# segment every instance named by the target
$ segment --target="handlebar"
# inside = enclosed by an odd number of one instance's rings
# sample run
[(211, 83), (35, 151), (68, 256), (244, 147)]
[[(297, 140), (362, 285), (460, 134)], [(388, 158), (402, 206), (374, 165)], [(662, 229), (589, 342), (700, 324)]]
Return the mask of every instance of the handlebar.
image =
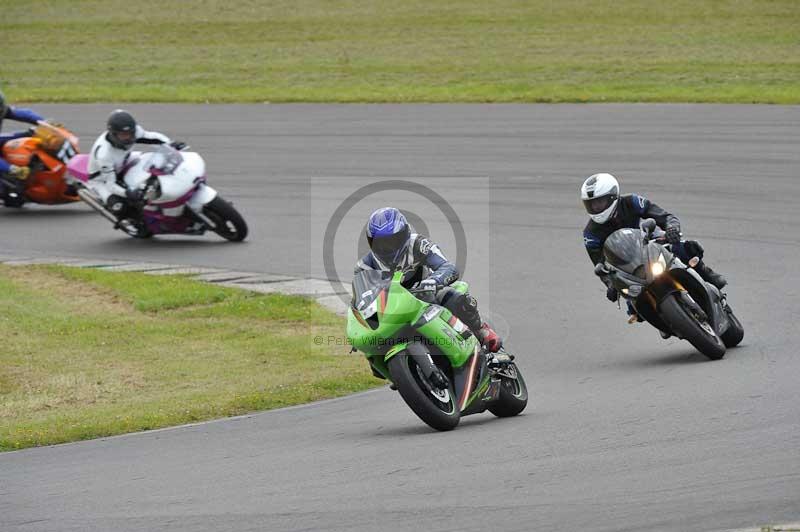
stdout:
[(435, 290), (423, 289), (416, 286), (408, 289), (407, 289), (410, 293), (415, 294), (424, 293), (435, 292)]

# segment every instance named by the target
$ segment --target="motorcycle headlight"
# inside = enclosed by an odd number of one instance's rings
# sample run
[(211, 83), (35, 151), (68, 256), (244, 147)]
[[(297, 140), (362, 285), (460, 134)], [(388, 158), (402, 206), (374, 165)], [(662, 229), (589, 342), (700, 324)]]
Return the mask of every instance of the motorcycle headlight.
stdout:
[(651, 272), (654, 277), (657, 277), (663, 274), (666, 269), (666, 262), (664, 258), (663, 254), (659, 254), (659, 257), (657, 261), (651, 264)]
[(376, 313), (378, 308), (378, 300), (376, 297), (365, 309), (359, 309), (359, 312), (364, 320), (368, 319)]

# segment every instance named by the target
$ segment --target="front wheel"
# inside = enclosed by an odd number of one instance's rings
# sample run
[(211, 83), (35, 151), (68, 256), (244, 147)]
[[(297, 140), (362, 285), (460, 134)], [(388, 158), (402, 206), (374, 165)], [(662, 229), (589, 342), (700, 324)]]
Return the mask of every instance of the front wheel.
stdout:
[(222, 237), (230, 241), (239, 242), (244, 240), (248, 233), (248, 228), (246, 222), (233, 205), (217, 195), (213, 200), (203, 207), (203, 213), (217, 226), (212, 230)]
[(515, 364), (512, 363), (498, 375), (501, 380), (498, 400), (488, 406), (488, 410), (497, 417), (510, 417), (515, 416), (521, 412), (526, 408), (528, 400), (528, 393), (525, 381)]
[(742, 341), (744, 334), (743, 326), (739, 320), (735, 315), (729, 305), (725, 304), (724, 310), (726, 313), (730, 323), (729, 328), (720, 336), (726, 347), (735, 347)]
[(688, 341), (699, 351), (710, 359), (715, 360), (723, 358), (726, 350), (726, 346), (707, 321), (701, 322), (689, 311), (683, 305), (676, 294), (672, 294), (662, 301), (659, 308), (665, 320), (676, 333)]
[(394, 356), (388, 363), (388, 368), (393, 381), (404, 400), (420, 419), (433, 428), (440, 431), (448, 431), (453, 429), (458, 425), (460, 418), (460, 411), (456, 403), (456, 399), (451, 385), (446, 389), (436, 389), (427, 379), (413, 357), (405, 351)]

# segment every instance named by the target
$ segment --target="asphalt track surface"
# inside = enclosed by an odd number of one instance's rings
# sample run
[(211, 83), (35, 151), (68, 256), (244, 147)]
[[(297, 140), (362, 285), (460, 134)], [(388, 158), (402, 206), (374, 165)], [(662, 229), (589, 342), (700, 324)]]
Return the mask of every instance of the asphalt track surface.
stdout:
[[(389, 179), (409, 180), (443, 189), (471, 239), (466, 271), (482, 306), (501, 322), (530, 386), (531, 400), (523, 416), (500, 420), (487, 413), (465, 418), (455, 432), (437, 433), (426, 428), (387, 387), (335, 401), (192, 426), (0, 455), (0, 531), (100, 530), (453, 530), (720, 530), (800, 520), (800, 358), (797, 353), (800, 241), (796, 215), (800, 188), (800, 107), (687, 105), (131, 106), (144, 125), (188, 141), (208, 160), (209, 181), (240, 208), (251, 225), (252, 235), (243, 245), (226, 244), (212, 236), (131, 241), (83, 206), (0, 210), (0, 253), (23, 256), (54, 255), (150, 260), (322, 277), (321, 234), (337, 202), (362, 184)], [(627, 326), (624, 313), (607, 301), (582, 247), (581, 229), (586, 219), (578, 200), (580, 179), (599, 170), (619, 174), (624, 192), (639, 192), (679, 215), (685, 234), (703, 241), (709, 263), (730, 279), (729, 300), (747, 329), (743, 344), (718, 362), (707, 361), (686, 342), (662, 339), (647, 325)], [(75, 127), (87, 150), (111, 105), (40, 106), (43, 112)], [(334, 259), (344, 273), (354, 259), (357, 232), (368, 209), (393, 200), (391, 195), (364, 201), (343, 219)], [(451, 231), (425, 198), (400, 198), (400, 206), (430, 218), (429, 232), (447, 242)]]

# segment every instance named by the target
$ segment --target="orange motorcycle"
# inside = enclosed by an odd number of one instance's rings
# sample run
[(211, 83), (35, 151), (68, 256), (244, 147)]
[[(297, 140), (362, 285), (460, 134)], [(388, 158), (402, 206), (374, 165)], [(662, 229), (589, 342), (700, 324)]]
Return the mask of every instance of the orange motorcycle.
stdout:
[(2, 146), (2, 157), (11, 164), (30, 168), (30, 176), (23, 181), (7, 176), (0, 176), (0, 194), (6, 207), (21, 207), (26, 201), (50, 205), (75, 202), (80, 200), (75, 189), (65, 181), (67, 162), (79, 152), (79, 139), (66, 128), (40, 121), (30, 136), (10, 140)]

